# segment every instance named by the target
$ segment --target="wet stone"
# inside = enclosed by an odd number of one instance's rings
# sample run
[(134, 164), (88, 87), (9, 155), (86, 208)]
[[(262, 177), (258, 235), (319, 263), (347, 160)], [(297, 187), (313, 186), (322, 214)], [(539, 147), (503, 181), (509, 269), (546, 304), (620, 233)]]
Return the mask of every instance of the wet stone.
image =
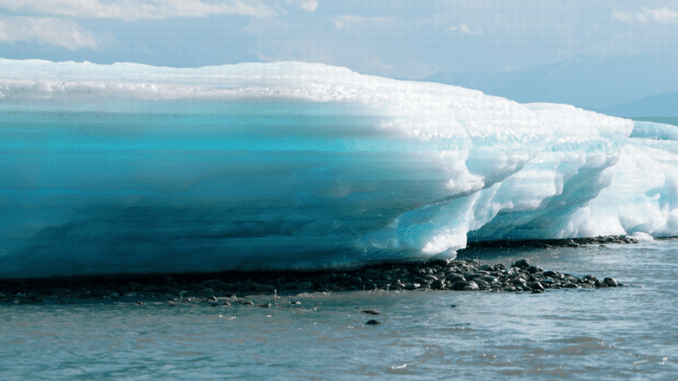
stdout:
[(464, 281), (460, 281), (453, 284), (452, 289), (458, 291), (464, 290), (464, 288), (470, 285), (470, 282)]
[(546, 271), (542, 274), (544, 274), (544, 276), (548, 277), (561, 279), (564, 277), (563, 274), (558, 273), (554, 271)]
[(525, 268), (527, 268), (531, 266), (531, 263), (526, 259), (521, 259), (512, 264), (512, 267)]
[(313, 290), (314, 288), (314, 283), (312, 282), (308, 281), (306, 282), (302, 282), (298, 284), (296, 288), (303, 291), (306, 290)]
[(533, 291), (535, 290), (544, 291), (545, 288), (544, 287), (541, 282), (536, 281), (538, 282), (533, 282), (530, 286), (530, 287)]
[(481, 279), (491, 284), (491, 283), (495, 283), (498, 282), (498, 278), (494, 276), (488, 275), (487, 276), (483, 276), (479, 278)]
[(453, 284), (459, 282), (465, 282), (466, 280), (463, 276), (455, 274), (452, 274), (446, 278), (448, 282), (452, 283)]
[(472, 281), (470, 281), (463, 289), (463, 290), (470, 291), (478, 290), (479, 288), (478, 284), (476, 282)]
[(530, 266), (525, 270), (531, 274), (534, 274), (538, 272), (542, 272), (544, 270), (539, 267), (535, 266)]
[(377, 325), (382, 324), (382, 323), (376, 320), (372, 319), (368, 321), (364, 324), (369, 325)]
[[(55, 303), (63, 298), (79, 299), (76, 303), (123, 302), (134, 303), (133, 299), (159, 299), (163, 302), (176, 300), (197, 305), (230, 305), (222, 299), (255, 294), (281, 295), (291, 295), (301, 292), (340, 292), (382, 290), (390, 291), (427, 289), (440, 290), (497, 292), (502, 291), (512, 292), (567, 288), (604, 288), (622, 286), (612, 278), (598, 278), (593, 275), (586, 275), (581, 279), (552, 270), (545, 270), (525, 259), (516, 260), (508, 270), (502, 263), (492, 264), (481, 263), (476, 260), (457, 259), (422, 262), (372, 265), (355, 270), (338, 272), (331, 271), (307, 273), (302, 272), (246, 273), (216, 273), (200, 275), (175, 274), (171, 277), (164, 275), (156, 279), (127, 277), (120, 280), (112, 276), (108, 278), (81, 277), (77, 280), (66, 280), (47, 284), (41, 279), (0, 280), (0, 301), (19, 304), (45, 301)], [(580, 244), (592, 244), (609, 238), (596, 238), (589, 241), (581, 239), (574, 241)], [(230, 299), (232, 304), (253, 305), (252, 301)], [(566, 246), (566, 240), (554, 240), (553, 246), (561, 247)], [(258, 303), (263, 303), (260, 299), (253, 299)], [(611, 237), (615, 242), (621, 238)]]

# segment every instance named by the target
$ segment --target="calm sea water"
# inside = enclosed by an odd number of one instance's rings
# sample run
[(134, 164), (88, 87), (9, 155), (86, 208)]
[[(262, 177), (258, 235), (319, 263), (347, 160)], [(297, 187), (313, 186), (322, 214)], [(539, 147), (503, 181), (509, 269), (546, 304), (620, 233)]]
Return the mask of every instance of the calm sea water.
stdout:
[[(443, 379), (483, 380), (510, 377), (540, 380), (675, 379), (678, 375), (678, 241), (672, 240), (621, 246), (494, 252), (482, 256), (481, 261), (507, 264), (525, 256), (543, 267), (580, 275), (612, 276), (628, 287), (596, 290), (555, 290), (540, 294), (435, 291), (385, 292), (360, 292), (285, 296), (277, 300), (263, 295), (256, 302), (275, 302), (270, 309), (247, 306), (210, 307), (206, 305), (170, 307), (161, 304), (9, 305), (0, 305), (0, 378), (4, 380), (45, 379), (187, 379), (194, 380), (391, 379), (416, 380)], [(368, 316), (358, 311), (370, 308), (381, 310), (381, 316)], [(364, 325), (371, 317), (382, 322), (379, 326)]]

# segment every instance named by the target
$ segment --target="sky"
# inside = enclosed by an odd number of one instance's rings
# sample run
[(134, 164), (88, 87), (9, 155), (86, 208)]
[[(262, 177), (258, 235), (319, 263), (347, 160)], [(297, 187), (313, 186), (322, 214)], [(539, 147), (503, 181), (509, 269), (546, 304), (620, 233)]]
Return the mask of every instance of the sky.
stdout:
[[(527, 101), (559, 101), (593, 107), (600, 107), (664, 92), (678, 91), (678, 0), (510, 0), (416, 0), (0, 0), (0, 57), (15, 59), (39, 58), (55, 61), (88, 61), (97, 63), (134, 62), (160, 66), (191, 67), (249, 62), (293, 61), (316, 62), (347, 67), (360, 73), (407, 79), (436, 81), (476, 87), (486, 92)], [(576, 97), (582, 92), (601, 92), (600, 96)], [(501, 87), (496, 83), (507, 80), (513, 85)], [(589, 88), (572, 87), (573, 81)], [(542, 87), (551, 86), (550, 94)], [(602, 82), (593, 86), (590, 80)]]

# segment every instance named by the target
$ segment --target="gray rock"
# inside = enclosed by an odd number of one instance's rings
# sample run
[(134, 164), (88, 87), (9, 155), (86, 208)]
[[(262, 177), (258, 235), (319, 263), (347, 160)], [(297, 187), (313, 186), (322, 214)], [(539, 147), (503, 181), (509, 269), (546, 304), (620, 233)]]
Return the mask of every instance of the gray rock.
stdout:
[(609, 287), (618, 287), (618, 284), (615, 279), (607, 277), (602, 281)]
[(559, 273), (555, 271), (546, 271), (542, 274), (544, 274), (544, 276), (549, 277), (556, 279), (560, 279), (564, 278), (564, 275)]
[(474, 291), (479, 289), (479, 287), (477, 283), (473, 281), (468, 282), (468, 285), (463, 288), (464, 291)]
[(229, 284), (220, 280), (215, 279), (209, 280), (202, 282), (203, 287), (208, 287), (217, 290), (225, 290), (229, 289)]
[(466, 281), (461, 281), (454, 283), (452, 287), (453, 290), (458, 291), (464, 290), (464, 288), (470, 285), (470, 282)]
[(498, 282), (498, 278), (494, 276), (488, 275), (480, 277), (479, 278), (491, 284), (493, 283), (497, 283)]
[(449, 274), (446, 279), (451, 283), (453, 284), (459, 282), (465, 282), (466, 280), (464, 277), (458, 274)]
[(545, 289), (541, 282), (536, 281), (531, 284), (530, 287), (533, 290), (538, 290), (542, 291)]
[(535, 266), (530, 266), (525, 270), (531, 274), (534, 274), (538, 272), (542, 272), (544, 270), (539, 267)]
[(527, 268), (531, 266), (531, 263), (526, 259), (522, 259), (517, 261), (512, 264), (512, 267), (525, 268)]
[(267, 284), (258, 284), (256, 288), (256, 291), (259, 292), (269, 293), (275, 291), (275, 286)]
[(313, 290), (314, 288), (314, 283), (309, 281), (305, 281), (307, 282), (302, 282), (297, 285), (297, 289), (300, 290)]
[(214, 289), (213, 289), (209, 287), (205, 287), (197, 293), (198, 295), (203, 296), (209, 297), (214, 295), (215, 292)]

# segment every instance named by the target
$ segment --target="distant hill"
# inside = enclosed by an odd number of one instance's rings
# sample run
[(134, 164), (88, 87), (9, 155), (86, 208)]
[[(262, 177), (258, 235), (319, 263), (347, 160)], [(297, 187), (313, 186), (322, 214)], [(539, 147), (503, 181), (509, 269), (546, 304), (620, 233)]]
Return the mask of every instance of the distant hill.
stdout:
[(645, 55), (626, 57), (604, 57), (582, 56), (574, 58), (555, 64), (545, 65), (530, 69), (495, 73), (450, 73), (440, 72), (420, 80), (455, 85), (480, 90), (487, 94), (504, 97), (522, 103), (539, 102), (564, 103), (587, 109), (598, 109), (612, 105), (629, 103), (656, 94), (678, 92), (678, 72), (675, 67), (678, 56), (669, 54), (662, 56)]
[(635, 102), (619, 104), (593, 110), (601, 113), (614, 116), (633, 118), (638, 120), (643, 119), (659, 122), (663, 118), (673, 118), (678, 117), (678, 92), (655, 95), (643, 98)]

